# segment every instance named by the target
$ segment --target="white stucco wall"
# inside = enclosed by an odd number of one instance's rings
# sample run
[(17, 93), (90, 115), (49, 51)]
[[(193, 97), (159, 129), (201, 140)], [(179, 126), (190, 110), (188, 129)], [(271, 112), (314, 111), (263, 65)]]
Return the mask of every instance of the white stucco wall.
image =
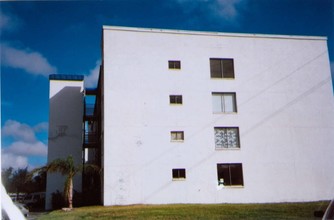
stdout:
[[(49, 94), (50, 103), (49, 126), (48, 153), (48, 163), (58, 158), (66, 158), (70, 155), (72, 155), (75, 163), (78, 165), (82, 163), (82, 143), (83, 97), (83, 81), (65, 80), (54, 80), (50, 79), (50, 90)], [(47, 176), (46, 203), (46, 209), (52, 209), (51, 197), (52, 198), (51, 194), (56, 191), (63, 192), (65, 178), (58, 173), (48, 173)], [(82, 182), (81, 174), (77, 174), (74, 179), (73, 184), (76, 191), (81, 192), (81, 180)]]
[[(231, 34), (118, 28), (105, 26), (103, 33), (104, 96), (104, 205), (147, 203), (153, 204), (172, 203), (250, 203), (323, 200), (332, 198), (334, 194), (334, 177), (332, 173), (334, 169), (334, 105), (326, 38), (313, 37), (274, 36)], [(227, 187), (217, 190), (217, 163), (242, 163), (244, 187)], [(237, 150), (215, 150), (214, 135), (214, 126), (231, 126), (239, 127), (241, 148)], [(212, 114), (212, 92), (236, 92), (238, 113), (233, 114)], [(211, 79), (209, 58), (234, 58), (235, 79)], [(186, 168), (186, 181), (172, 181), (172, 168)], [(170, 132), (174, 130), (184, 130), (185, 140), (179, 143), (170, 142)], [(173, 94), (182, 94), (184, 103), (180, 106), (169, 105), (169, 96)], [(181, 70), (168, 70), (168, 60), (181, 60)]]

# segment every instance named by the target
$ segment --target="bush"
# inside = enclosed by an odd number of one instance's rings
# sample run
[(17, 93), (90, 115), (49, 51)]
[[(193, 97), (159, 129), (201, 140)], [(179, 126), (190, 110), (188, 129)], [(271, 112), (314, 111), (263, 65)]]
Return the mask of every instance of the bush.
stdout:
[(56, 192), (52, 193), (52, 204), (53, 210), (57, 209), (61, 209), (61, 208), (65, 207), (65, 200), (63, 195), (57, 190)]
[[(67, 201), (64, 197), (62, 193), (57, 190), (55, 193), (52, 193), (52, 204), (53, 210), (60, 209), (68, 206), (68, 202)], [(74, 190), (73, 197), (73, 207), (80, 207), (84, 205), (83, 202), (83, 194), (79, 192), (75, 191)]]
[(73, 207), (82, 207), (84, 205), (83, 202), (83, 194), (79, 192), (75, 191), (74, 190), (73, 197)]

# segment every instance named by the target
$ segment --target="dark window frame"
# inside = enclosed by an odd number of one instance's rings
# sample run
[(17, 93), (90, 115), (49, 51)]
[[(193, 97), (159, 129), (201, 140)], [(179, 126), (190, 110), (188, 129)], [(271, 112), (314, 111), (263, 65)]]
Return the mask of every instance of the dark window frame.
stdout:
[(211, 78), (235, 79), (234, 59), (232, 58), (210, 58), (210, 74)]
[(176, 168), (172, 169), (172, 179), (175, 180), (185, 180), (186, 178), (186, 169), (184, 168)]
[(218, 185), (231, 186), (229, 187), (238, 186), (244, 186), (243, 173), (243, 168), (242, 163), (218, 163), (217, 166), (217, 171)]
[(169, 60), (168, 63), (168, 68), (171, 69), (176, 70), (181, 69), (181, 61), (179, 60)]
[(169, 98), (170, 104), (182, 105), (183, 103), (183, 99), (182, 95), (170, 95)]

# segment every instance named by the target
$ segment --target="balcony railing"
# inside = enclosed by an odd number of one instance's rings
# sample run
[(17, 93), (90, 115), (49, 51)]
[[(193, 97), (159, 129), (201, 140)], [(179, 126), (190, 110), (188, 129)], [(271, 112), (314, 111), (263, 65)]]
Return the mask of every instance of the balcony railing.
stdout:
[(84, 144), (88, 145), (92, 145), (98, 143), (98, 136), (97, 132), (85, 132), (84, 135)]
[(86, 102), (85, 107), (85, 116), (94, 116), (95, 104), (87, 104)]

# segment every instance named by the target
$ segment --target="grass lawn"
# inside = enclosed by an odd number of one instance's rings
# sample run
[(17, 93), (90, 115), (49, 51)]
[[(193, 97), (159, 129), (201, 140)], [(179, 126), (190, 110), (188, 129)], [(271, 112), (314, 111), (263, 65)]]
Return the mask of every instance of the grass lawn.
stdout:
[(317, 210), (325, 210), (330, 201), (324, 202), (296, 203), (263, 204), (214, 204), (210, 205), (198, 204), (156, 205), (142, 205), (120, 206), (113, 206), (107, 207), (99, 206), (95, 206), (76, 208), (68, 213), (60, 210), (52, 212), (39, 218), (38, 220), (51, 220), (56, 219), (63, 220), (86, 219), (86, 220), (105, 219), (267, 219), (317, 219), (313, 216), (313, 212)]

